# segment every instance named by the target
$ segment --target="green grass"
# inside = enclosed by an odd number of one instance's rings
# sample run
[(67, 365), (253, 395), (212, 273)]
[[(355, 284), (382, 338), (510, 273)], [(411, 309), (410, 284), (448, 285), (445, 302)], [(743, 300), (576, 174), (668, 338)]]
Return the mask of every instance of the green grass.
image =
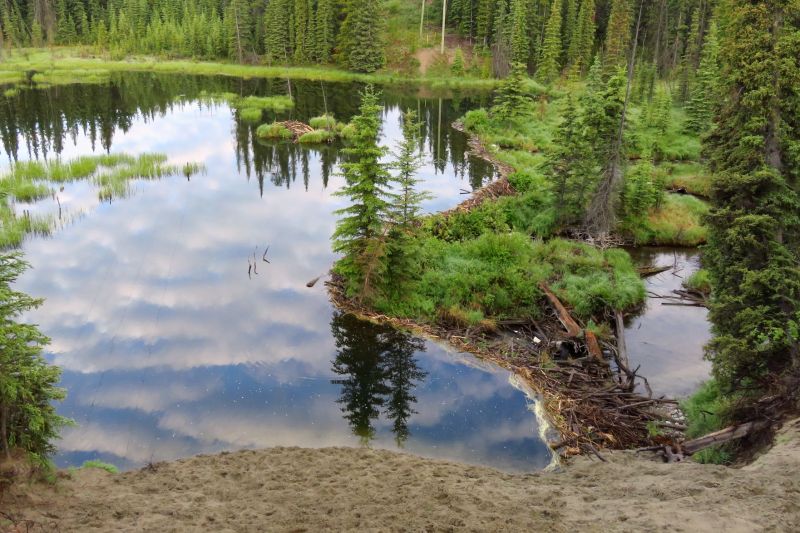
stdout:
[(318, 130), (319, 129), (335, 130), (339, 128), (341, 124), (336, 121), (335, 117), (331, 114), (326, 114), (320, 116), (314, 117), (309, 120), (309, 125), (313, 128)]
[(322, 129), (316, 129), (316, 130), (303, 134), (298, 138), (298, 142), (302, 144), (317, 144), (331, 142), (336, 138), (336, 134), (334, 131)]
[(98, 460), (87, 460), (82, 464), (81, 468), (95, 468), (104, 470), (112, 474), (117, 474), (119, 471), (115, 465)]
[(17, 88), (10, 88), (3, 91), (3, 94), (5, 98), (12, 98), (16, 97), (19, 93), (19, 89)]
[[(686, 437), (690, 439), (700, 437), (724, 427), (726, 423), (724, 416), (725, 411), (729, 408), (731, 400), (723, 396), (718, 386), (714, 380), (710, 379), (703, 384), (693, 395), (681, 402), (681, 407), (687, 418), (688, 426)], [(692, 456), (694, 460), (703, 463), (726, 464), (732, 460), (732, 454), (726, 446), (717, 446), (700, 451)]]
[(263, 124), (257, 128), (256, 135), (261, 138), (268, 139), (274, 139), (287, 140), (292, 138), (292, 133), (284, 124), (275, 122), (276, 123)]
[(21, 82), (24, 78), (24, 74), (22, 70), (0, 70), (0, 84), (11, 84)]
[(101, 84), (110, 82), (111, 71), (106, 69), (77, 69), (67, 70), (59, 68), (46, 69), (35, 74), (31, 78), (36, 84), (57, 85), (62, 85), (78, 83), (89, 84)]
[(51, 189), (47, 186), (43, 184), (10, 175), (0, 179), (0, 195), (6, 195), (19, 202), (24, 202), (29, 203), (46, 197), (51, 193)]
[(701, 293), (708, 296), (712, 290), (712, 286), (709, 272), (705, 269), (699, 269), (690, 276), (684, 283), (685, 286), (690, 289)]
[(705, 197), (709, 197), (711, 192), (711, 174), (702, 163), (696, 162), (683, 162), (679, 163), (669, 163), (662, 165), (666, 172), (666, 180), (667, 186), (674, 189), (685, 188), (687, 192), (691, 194)]
[(236, 99), (233, 104), (238, 109), (248, 108), (281, 112), (288, 110), (294, 107), (294, 102), (290, 96), (281, 95), (267, 97), (249, 96)]
[(497, 233), (487, 232), (476, 238), (464, 241), (448, 242), (432, 237), (424, 237), (419, 240), (419, 277), (405, 286), (402, 294), (378, 299), (375, 303), (376, 309), (396, 316), (409, 317), (426, 321), (470, 326), (508, 318), (539, 318), (545, 308), (543, 296), (538, 284), (546, 281), (580, 319), (588, 319), (607, 308), (625, 309), (641, 303), (645, 297), (644, 287), (627, 253), (620, 250), (602, 251), (591, 246), (559, 239), (547, 241), (533, 240), (521, 233)]
[(263, 112), (261, 108), (254, 108), (247, 107), (238, 109), (238, 115), (241, 120), (247, 122), (253, 123), (257, 123), (262, 120)]
[(203, 75), (217, 75), (248, 78), (281, 78), (339, 82), (348, 82), (352, 81), (385, 85), (400, 83), (413, 83), (427, 86), (433, 89), (449, 90), (458, 88), (484, 90), (494, 88), (498, 80), (466, 76), (424, 77), (415, 72), (381, 72), (370, 74), (350, 72), (331, 66), (315, 66), (311, 67), (285, 66), (245, 65), (220, 62), (203, 62), (184, 60), (168, 60), (147, 56), (130, 56), (116, 60), (96, 56), (94, 47), (55, 47), (46, 49), (19, 49), (7, 52), (0, 76), (0, 82), (17, 82), (24, 78), (24, 71), (35, 70), (42, 72), (49, 83), (100, 82), (105, 72), (118, 72), (141, 71), (149, 72)]
[(701, 221), (709, 209), (709, 205), (696, 197), (685, 195), (667, 194), (662, 206), (649, 214), (640, 233), (636, 235), (637, 244), (646, 245), (665, 245), (694, 247), (706, 242), (707, 236), (707, 229)]

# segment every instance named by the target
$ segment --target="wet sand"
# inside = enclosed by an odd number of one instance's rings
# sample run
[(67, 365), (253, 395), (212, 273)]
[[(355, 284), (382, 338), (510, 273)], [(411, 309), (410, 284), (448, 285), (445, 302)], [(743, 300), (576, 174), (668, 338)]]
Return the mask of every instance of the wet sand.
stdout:
[(631, 452), (605, 453), (608, 463), (581, 457), (560, 471), (523, 475), (379, 450), (340, 448), (277, 448), (195, 457), (114, 475), (98, 469), (81, 469), (53, 486), (17, 484), (0, 502), (4, 515), (31, 522), (18, 524), (19, 531), (209, 531), (221, 532), (290, 531), (696, 531), (800, 531), (800, 420), (794, 420), (778, 433), (775, 446), (751, 464), (739, 469), (686, 463), (669, 465)]

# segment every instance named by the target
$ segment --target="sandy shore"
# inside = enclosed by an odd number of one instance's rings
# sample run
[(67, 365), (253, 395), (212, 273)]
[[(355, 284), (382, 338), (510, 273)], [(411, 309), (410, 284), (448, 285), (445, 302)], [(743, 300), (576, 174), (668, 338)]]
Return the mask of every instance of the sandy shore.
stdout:
[(778, 434), (775, 447), (748, 466), (740, 469), (686, 463), (667, 465), (626, 452), (608, 453), (606, 463), (582, 457), (560, 472), (514, 475), (489, 469), (376, 450), (337, 448), (318, 449), (280, 448), (201, 456), (116, 475), (95, 469), (80, 470), (52, 486), (19, 484), (0, 501), (2, 513), (19, 521), (16, 530), (6, 522), (6, 531), (212, 531), (216, 532), (361, 530), (369, 531), (723, 531), (727, 533), (761, 531), (800, 531), (800, 420), (794, 420)]

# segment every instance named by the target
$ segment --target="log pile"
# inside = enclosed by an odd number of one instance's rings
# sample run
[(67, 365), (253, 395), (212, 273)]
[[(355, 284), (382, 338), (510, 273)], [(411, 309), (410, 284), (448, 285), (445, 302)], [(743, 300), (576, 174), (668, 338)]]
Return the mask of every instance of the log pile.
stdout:
[(288, 120), (279, 123), (287, 128), (291, 132), (293, 137), (293, 141), (296, 142), (300, 137), (306, 133), (309, 133), (315, 130), (311, 126), (302, 122), (293, 120)]
[(445, 217), (458, 212), (468, 212), (477, 207), (488, 199), (496, 199), (505, 196), (511, 196), (516, 194), (516, 190), (511, 184), (505, 176), (504, 176), (474, 191), (469, 198), (451, 209), (440, 212)]

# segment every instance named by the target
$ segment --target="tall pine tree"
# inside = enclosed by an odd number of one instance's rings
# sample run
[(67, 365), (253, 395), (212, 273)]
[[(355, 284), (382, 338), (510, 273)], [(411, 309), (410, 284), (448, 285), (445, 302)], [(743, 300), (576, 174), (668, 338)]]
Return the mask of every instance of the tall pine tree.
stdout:
[[(751, 401), (768, 392), (797, 399), (800, 370), (800, 159), (800, 11), (793, 0), (724, 0), (720, 10), (720, 26), (723, 95), (706, 146), (714, 175), (711, 212), (708, 217), (709, 237), (704, 260), (711, 272), (714, 290), (710, 308), (713, 336), (706, 353), (713, 364), (713, 373), (722, 390), (748, 396)], [(745, 417), (758, 413), (738, 413)]]

